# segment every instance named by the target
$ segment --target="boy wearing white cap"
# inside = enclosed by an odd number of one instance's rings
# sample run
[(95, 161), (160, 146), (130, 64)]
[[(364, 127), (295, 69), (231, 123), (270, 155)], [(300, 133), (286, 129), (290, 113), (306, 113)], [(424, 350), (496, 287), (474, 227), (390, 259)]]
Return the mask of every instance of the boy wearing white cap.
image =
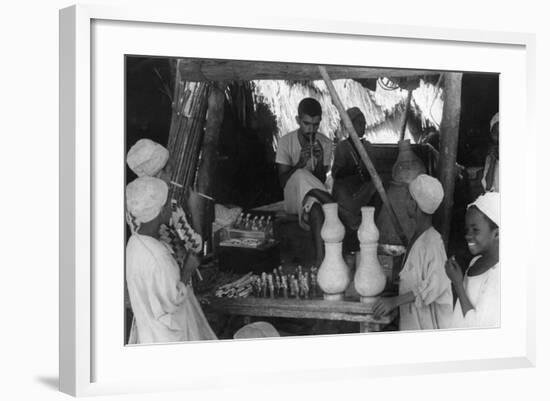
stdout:
[(449, 328), (452, 315), (452, 300), (451, 283), (446, 274), (444, 267), (447, 258), (441, 235), (432, 227), (432, 215), (437, 209), (441, 203), (444, 195), (442, 186), (438, 180), (426, 174), (420, 174), (409, 185), (410, 200), (407, 205), (407, 213), (415, 222), (415, 232), (410, 242), (403, 267), (400, 273), (399, 296), (379, 299), (373, 306), (373, 312), (377, 315), (383, 315), (398, 307), (400, 314), (399, 330), (416, 330)]
[(186, 286), (180, 279), (180, 270), (176, 261), (169, 250), (159, 239), (159, 227), (169, 221), (170, 210), (167, 206), (168, 188), (166, 183), (159, 178), (144, 176), (138, 178), (127, 185), (126, 191), (127, 220), (132, 232), (126, 248), (126, 279), (131, 306), (135, 319), (132, 325), (129, 344), (142, 343), (175, 342), (191, 340), (209, 340), (216, 339), (190, 286)]
[(498, 327), (500, 323), (500, 283), (499, 250), (500, 198), (500, 194), (496, 192), (488, 192), (469, 205), (466, 214), (466, 239), (469, 250), (474, 256), (468, 268), (464, 274), (454, 258), (448, 260), (445, 267), (447, 274), (451, 280), (457, 294), (457, 301), (454, 309), (452, 327)]
[(170, 178), (167, 173), (171, 173), (171, 165), (169, 162), (169, 151), (161, 145), (147, 138), (144, 138), (137, 141), (130, 149), (127, 154), (126, 160), (129, 168), (139, 177), (147, 176), (160, 178), (169, 183)]
[[(189, 281), (192, 273), (199, 265), (200, 261), (198, 255), (202, 249), (202, 238), (193, 228), (189, 223), (189, 219), (181, 206), (176, 204), (172, 216), (173, 227), (169, 228), (167, 224), (160, 228), (164, 231), (168, 237), (172, 236), (174, 239), (167, 242), (177, 256), (185, 275), (184, 279), (185, 283)], [(159, 178), (168, 184), (176, 184), (171, 181), (172, 177), (172, 164), (169, 156), (169, 152), (165, 147), (154, 141), (147, 138), (141, 138), (130, 149), (127, 154), (126, 159), (129, 168), (139, 177), (155, 177)], [(190, 194), (194, 191), (189, 190)], [(178, 232), (178, 228), (181, 235), (181, 237)]]

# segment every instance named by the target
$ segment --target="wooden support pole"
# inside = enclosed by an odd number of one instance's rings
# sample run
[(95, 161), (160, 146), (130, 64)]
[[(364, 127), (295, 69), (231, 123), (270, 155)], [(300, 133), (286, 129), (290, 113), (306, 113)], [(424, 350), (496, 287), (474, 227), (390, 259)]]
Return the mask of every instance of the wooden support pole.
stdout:
[(444, 102), (442, 120), (440, 131), (441, 135), (440, 144), (440, 154), (438, 166), (438, 177), (444, 189), (444, 198), (439, 210), (440, 232), (446, 245), (447, 245), (449, 237), (451, 222), (453, 203), (456, 174), (456, 159), (458, 143), (460, 117), (461, 111), (461, 95), (462, 73), (444, 73)]
[(401, 125), (400, 137), (400, 141), (404, 140), (405, 135), (409, 112), (412, 95), (412, 90), (408, 90), (407, 96), (405, 104), (405, 108), (403, 117)]
[(334, 104), (338, 110), (345, 127), (349, 134), (356, 148), (363, 163), (367, 169), (380, 196), (384, 205), (387, 209), (391, 221), (404, 247), (408, 245), (408, 240), (388, 198), (380, 178), (365, 149), (362, 144), (344, 107), (328, 74), (325, 67), (319, 65), (319, 69), (322, 77), (326, 84)]
[(205, 128), (205, 132), (202, 145), (200, 165), (198, 170), (197, 187), (198, 191), (213, 198), (213, 189), (215, 185), (214, 173), (217, 163), (218, 146), (221, 128), (224, 116), (224, 102), (225, 98), (223, 90), (213, 85), (210, 89), (208, 100), (208, 105)]
[(215, 179), (218, 155), (218, 146), (221, 128), (224, 116), (224, 106), (225, 96), (223, 90), (212, 84), (208, 96), (208, 104), (205, 127), (205, 132), (202, 142), (200, 162), (197, 173), (196, 189), (201, 199), (194, 200), (197, 202), (196, 211), (197, 216), (194, 216), (198, 221), (200, 228), (196, 227), (206, 241), (210, 238), (211, 227), (214, 217), (214, 190), (216, 183)]

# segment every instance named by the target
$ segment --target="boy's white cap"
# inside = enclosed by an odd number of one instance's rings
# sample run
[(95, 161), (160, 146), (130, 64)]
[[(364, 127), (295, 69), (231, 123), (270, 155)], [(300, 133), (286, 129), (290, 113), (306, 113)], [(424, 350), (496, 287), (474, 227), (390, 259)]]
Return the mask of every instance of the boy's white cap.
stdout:
[(409, 191), (412, 197), (416, 202), (421, 210), (425, 213), (430, 215), (434, 213), (442, 202), (444, 195), (443, 187), (437, 179), (426, 174), (419, 174), (409, 185)]
[(500, 226), (500, 194), (497, 192), (488, 192), (478, 197), (473, 203), (468, 205), (468, 207), (475, 206), (492, 221), (498, 226)]
[(259, 321), (244, 326), (239, 329), (234, 335), (234, 339), (248, 339), (255, 338), (276, 337), (280, 337), (278, 332), (270, 323)]
[(135, 219), (137, 223), (145, 223), (150, 221), (159, 215), (166, 202), (168, 195), (168, 186), (164, 181), (158, 178), (144, 176), (136, 179), (127, 185), (126, 190), (126, 198), (127, 210)]
[(169, 153), (167, 149), (161, 145), (149, 139), (144, 138), (137, 141), (130, 149), (127, 155), (127, 163), (130, 168), (138, 177), (147, 176), (154, 176), (162, 170), (166, 164), (169, 158)]

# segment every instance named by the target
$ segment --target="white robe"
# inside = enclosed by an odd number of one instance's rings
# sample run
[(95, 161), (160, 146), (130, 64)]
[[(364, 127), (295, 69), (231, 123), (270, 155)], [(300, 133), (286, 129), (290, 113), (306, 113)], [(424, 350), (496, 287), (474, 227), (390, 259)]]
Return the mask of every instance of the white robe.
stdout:
[(444, 267), (447, 257), (441, 235), (432, 226), (420, 235), (413, 245), (408, 255), (404, 266), (400, 274), (399, 295), (412, 291), (416, 297), (414, 302), (400, 306), (400, 330), (419, 330), (449, 328), (451, 323), (452, 311), (452, 296), (451, 283), (446, 274)]
[(468, 272), (471, 267), (479, 257), (475, 257), (471, 262), (465, 274), (463, 284), (466, 291), (466, 294), (474, 309), (469, 310), (464, 317), (460, 302), (458, 299), (454, 309), (452, 327), (457, 328), (475, 328), (500, 327), (500, 272), (499, 263), (489, 269), (481, 275), (473, 276), (468, 276)]
[(192, 340), (211, 340), (216, 339), (191, 288), (180, 281), (180, 274), (178, 265), (168, 249), (159, 241), (149, 236), (134, 234), (129, 239), (126, 250), (126, 277), (130, 301), (134, 317), (129, 343), (157, 343), (176, 342)]

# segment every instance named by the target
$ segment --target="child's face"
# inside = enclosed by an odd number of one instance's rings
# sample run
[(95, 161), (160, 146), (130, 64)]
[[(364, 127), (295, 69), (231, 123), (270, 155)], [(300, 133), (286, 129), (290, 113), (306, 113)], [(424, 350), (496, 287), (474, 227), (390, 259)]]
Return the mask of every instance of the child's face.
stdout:
[(465, 221), (466, 219), (465, 227), (466, 233), (465, 237), (470, 252), (474, 255), (482, 254), (488, 251), (498, 240), (498, 229), (491, 229), (490, 225), (486, 218), (477, 208), (472, 207), (467, 210)]

